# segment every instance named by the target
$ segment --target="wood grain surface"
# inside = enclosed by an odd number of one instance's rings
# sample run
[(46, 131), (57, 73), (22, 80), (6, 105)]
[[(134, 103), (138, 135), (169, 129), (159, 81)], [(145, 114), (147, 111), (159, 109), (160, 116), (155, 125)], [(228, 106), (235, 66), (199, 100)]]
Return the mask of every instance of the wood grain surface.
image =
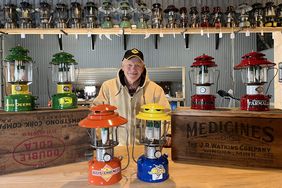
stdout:
[[(230, 187), (265, 188), (278, 188), (282, 187), (282, 170), (268, 169), (246, 169), (234, 168), (218, 167), (177, 163), (170, 160), (171, 156), (170, 149), (164, 149), (164, 152), (168, 153), (169, 157), (169, 171), (170, 177), (166, 182), (152, 184), (143, 182), (136, 178), (136, 165), (132, 160), (128, 168), (122, 172), (123, 176), (122, 180), (117, 184), (106, 187), (113, 188), (119, 187), (132, 188), (172, 188), (176, 187), (199, 188)], [(87, 177), (87, 170), (88, 165), (87, 162), (80, 162), (60, 166), (41, 169), (19, 173), (17, 173), (0, 176), (0, 187), (11, 188), (68, 188), (90, 188), (99, 187), (88, 184)], [(127, 163), (126, 154), (126, 150), (124, 146), (120, 146), (116, 148), (116, 156), (121, 155), (126, 156), (122, 162), (123, 167)], [(143, 146), (138, 146), (135, 150), (135, 157), (143, 152)]]

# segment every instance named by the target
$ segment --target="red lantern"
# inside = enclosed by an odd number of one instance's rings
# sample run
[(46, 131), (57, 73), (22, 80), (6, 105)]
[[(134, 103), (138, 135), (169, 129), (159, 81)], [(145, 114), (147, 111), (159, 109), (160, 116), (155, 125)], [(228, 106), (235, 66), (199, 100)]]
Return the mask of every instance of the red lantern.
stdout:
[(215, 108), (215, 96), (211, 94), (211, 87), (214, 83), (215, 73), (215, 67), (217, 66), (214, 61), (212, 61), (214, 58), (205, 54), (203, 55), (195, 58), (195, 62), (191, 65), (191, 72), (194, 73), (194, 80), (193, 85), (197, 86), (196, 87), (196, 94), (191, 97), (191, 107), (192, 109), (205, 110), (214, 110)]
[(275, 63), (273, 63), (264, 58), (265, 54), (256, 52), (252, 52), (247, 54), (242, 57), (243, 59), (240, 64), (237, 65), (233, 68), (236, 70), (241, 70), (242, 79), (244, 84), (247, 85), (247, 94), (242, 97), (241, 100), (241, 109), (243, 110), (254, 111), (268, 111), (269, 109), (269, 102), (270, 96), (268, 96), (264, 95), (264, 90), (263, 85), (268, 82), (267, 81), (267, 74), (269, 69), (275, 65)]
[(91, 147), (96, 148), (96, 157), (93, 158), (93, 160), (89, 161), (89, 171), (88, 182), (97, 185), (110, 185), (118, 182), (122, 179), (121, 172), (121, 159), (114, 156), (114, 147), (118, 145), (118, 137), (117, 132), (118, 126), (125, 124), (127, 121), (126, 119), (118, 115), (115, 111), (117, 108), (113, 106), (104, 104), (95, 106), (90, 109), (92, 112), (84, 119), (79, 122), (79, 126), (90, 129), (89, 133), (91, 140)]

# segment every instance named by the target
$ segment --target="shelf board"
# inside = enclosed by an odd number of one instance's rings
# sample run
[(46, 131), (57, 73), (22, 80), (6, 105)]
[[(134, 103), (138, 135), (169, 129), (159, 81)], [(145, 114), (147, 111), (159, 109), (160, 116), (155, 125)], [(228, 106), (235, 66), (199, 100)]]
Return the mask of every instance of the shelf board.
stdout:
[(138, 29), (124, 28), (126, 29), (118, 28), (104, 29), (100, 28), (96, 28), (92, 29), (86, 28), (77, 29), (71, 28), (60, 29), (56, 28), (44, 29), (39, 28), (23, 29), (0, 29), (0, 33), (5, 34), (17, 35), (24, 34), (48, 34), (46, 35), (53, 34), (71, 34), (69, 35), (78, 34), (82, 35), (95, 34), (99, 35), (102, 34), (122, 34), (135, 35), (158, 34), (164, 34), (162, 35), (171, 34), (192, 34), (211, 33), (209, 34), (218, 33), (244, 33), (248, 31), (251, 33), (262, 33), (260, 32), (266, 33), (277, 32), (282, 32), (282, 27), (272, 27), (250, 28), (219, 28), (221, 29), (209, 27), (211, 28), (189, 28), (185, 29), (181, 28), (169, 29), (170, 28), (154, 29)]

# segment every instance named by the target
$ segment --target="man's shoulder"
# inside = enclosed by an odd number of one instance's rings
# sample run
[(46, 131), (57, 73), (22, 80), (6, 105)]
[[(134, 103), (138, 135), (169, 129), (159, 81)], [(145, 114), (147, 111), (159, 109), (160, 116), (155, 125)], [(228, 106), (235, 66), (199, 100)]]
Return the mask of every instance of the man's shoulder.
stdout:
[(117, 78), (113, 78), (113, 79), (106, 80), (103, 84), (104, 87), (114, 87), (112, 86), (117, 85), (118, 81), (117, 83)]
[(149, 80), (148, 83), (148, 87), (153, 88), (162, 89), (161, 86), (160, 86), (156, 83), (153, 81)]

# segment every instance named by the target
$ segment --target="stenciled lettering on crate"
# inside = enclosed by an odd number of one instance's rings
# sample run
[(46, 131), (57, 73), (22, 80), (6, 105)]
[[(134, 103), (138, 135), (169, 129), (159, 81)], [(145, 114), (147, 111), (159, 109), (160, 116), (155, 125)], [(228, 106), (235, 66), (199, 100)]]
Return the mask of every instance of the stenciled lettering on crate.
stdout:
[(14, 113), (0, 112), (0, 174), (27, 170), (58, 165), (85, 160), (85, 153), (89, 148), (89, 138), (86, 131), (78, 126), (78, 122), (87, 116), (89, 112), (87, 109), (78, 109), (74, 110), (68, 110), (64, 111), (54, 110), (48, 110), (36, 112), (28, 112)]
[[(269, 118), (257, 116), (258, 117), (241, 117), (238, 114), (233, 117), (217, 116), (215, 117), (204, 114), (201, 116), (189, 115), (184, 113), (180, 115), (172, 115), (172, 157), (174, 161), (178, 161), (194, 163), (199, 163), (222, 166), (227, 165), (233, 165), (251, 167), (263, 167), (282, 168), (282, 150), (281, 146), (282, 142), (282, 111), (281, 114), (281, 118), (271, 118), (271, 111), (269, 115)], [(229, 113), (227, 112), (218, 112), (221, 113)]]

